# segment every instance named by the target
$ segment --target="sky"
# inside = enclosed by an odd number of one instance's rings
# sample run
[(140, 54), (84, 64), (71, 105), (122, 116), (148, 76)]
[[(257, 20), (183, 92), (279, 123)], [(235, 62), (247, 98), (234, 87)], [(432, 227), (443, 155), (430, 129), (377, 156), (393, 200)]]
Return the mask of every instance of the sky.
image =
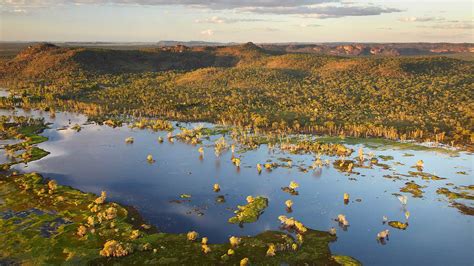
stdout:
[(358, 0), (170, 0), (0, 0), (0, 41), (93, 41), (116, 42), (156, 42), (162, 40), (228, 42), (246, 42), (250, 41), (259, 43), (300, 42), (474, 42), (474, 0), (415, 0), (380, 0), (376, 1)]

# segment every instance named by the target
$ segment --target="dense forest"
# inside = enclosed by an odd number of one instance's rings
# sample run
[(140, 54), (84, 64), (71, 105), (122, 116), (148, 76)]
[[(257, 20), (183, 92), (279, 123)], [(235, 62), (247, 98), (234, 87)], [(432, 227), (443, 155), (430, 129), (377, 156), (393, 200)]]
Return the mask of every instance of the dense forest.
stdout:
[(474, 141), (474, 62), (438, 56), (414, 57), (344, 57), (299, 53), (290, 53), (266, 50), (251, 43), (243, 45), (224, 47), (187, 47), (183, 46), (125, 51), (87, 48), (63, 48), (48, 44), (35, 45), (25, 49), (14, 58), (0, 64), (0, 84), (25, 97), (11, 100), (25, 107), (33, 107), (75, 110), (84, 112), (92, 116), (119, 117), (126, 115), (137, 117), (151, 116), (175, 120), (216, 122), (264, 132), (329, 134), (338, 136), (377, 137), (399, 140), (433, 141), (472, 149)]

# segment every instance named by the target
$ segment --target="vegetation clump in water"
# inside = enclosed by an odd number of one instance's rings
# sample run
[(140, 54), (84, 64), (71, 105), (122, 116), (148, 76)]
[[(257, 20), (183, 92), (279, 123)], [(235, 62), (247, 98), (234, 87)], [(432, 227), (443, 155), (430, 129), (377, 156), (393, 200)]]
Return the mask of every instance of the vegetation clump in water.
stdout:
[(143, 118), (140, 120), (130, 125), (131, 126), (129, 127), (142, 129), (147, 128), (155, 131), (162, 130), (169, 131), (173, 130), (173, 128), (172, 124), (168, 121), (160, 119), (149, 119)]
[(181, 132), (176, 135), (176, 138), (184, 142), (189, 143), (194, 145), (198, 144), (202, 142), (201, 139), (203, 135), (202, 135), (201, 131), (203, 127), (201, 126), (197, 126), (196, 128), (190, 129), (185, 128), (181, 128)]
[(297, 220), (292, 217), (289, 218), (283, 215), (282, 215), (278, 217), (284, 229), (285, 228), (287, 230), (293, 230), (299, 233), (299, 234), (303, 234), (307, 232), (308, 230), (301, 222)]
[(292, 195), (299, 195), (299, 192), (296, 190), (299, 186), (299, 184), (294, 181), (291, 181), (289, 185), (290, 186), (285, 187), (281, 187), (282, 191), (286, 192)]
[(334, 168), (341, 172), (345, 172), (351, 174), (360, 174), (357, 172), (353, 171), (354, 167), (356, 166), (355, 161), (351, 160), (346, 160), (343, 156), (342, 159), (335, 160), (333, 163)]
[(346, 266), (360, 266), (361, 264), (361, 263), (353, 258), (348, 256), (338, 255), (334, 255), (332, 256), (335, 261), (341, 265)]
[(403, 223), (399, 221), (389, 221), (388, 224), (390, 226), (394, 228), (395, 228), (399, 229), (404, 230), (408, 227), (408, 223)]
[(468, 215), (474, 215), (474, 207), (472, 202), (465, 202), (465, 200), (471, 201), (474, 200), (474, 185), (467, 186), (463, 186), (455, 187), (459, 192), (449, 190), (448, 188), (441, 188), (437, 189), (436, 193), (446, 196), (450, 202), (452, 207), (456, 208), (462, 213)]
[(306, 153), (310, 152), (315, 153), (320, 153), (330, 155), (348, 156), (354, 151), (346, 147), (343, 144), (323, 143), (312, 141), (305, 140), (303, 141), (299, 141), (295, 143), (282, 143), (280, 147), (283, 150), (288, 151), (295, 154), (300, 153)]
[[(33, 145), (38, 144), (47, 140), (49, 138), (39, 135), (43, 130), (47, 128), (43, 118), (34, 118), (22, 116), (2, 116), (0, 119), (0, 137), (3, 139), (9, 139), (13, 138), (23, 140), (20, 142), (15, 144), (7, 145), (4, 148), (7, 154), (13, 159), (11, 162), (3, 164), (0, 168), (4, 169), (8, 169), (11, 165), (22, 162), (26, 163), (40, 159), (49, 154), (50, 153)], [(17, 155), (18, 151), (24, 151)]]
[[(474, 200), (474, 194), (468, 190), (473, 190), (474, 192), (474, 186), (470, 185), (472, 186), (462, 187), (464, 186), (458, 187), (460, 188), (456, 187), (461, 192), (455, 192), (450, 190), (446, 188), (440, 188), (435, 191), (439, 194), (445, 195), (447, 197), (451, 200), (460, 199)], [(464, 191), (463, 190), (464, 187)]]
[(410, 193), (414, 196), (412, 197), (422, 197), (424, 192), (420, 189), (423, 187), (413, 182), (407, 182), (404, 187), (399, 190), (402, 192)]
[(395, 159), (394, 158), (394, 157), (390, 155), (379, 155), (378, 157), (382, 159), (383, 161), (387, 161)]
[(215, 140), (215, 147), (214, 145), (215, 155), (218, 157), (221, 153), (229, 148), (229, 144), (226, 141), (224, 137), (220, 137), (216, 142)]
[(260, 196), (254, 198), (249, 196), (247, 199), (247, 204), (243, 206), (237, 206), (238, 209), (235, 212), (236, 216), (229, 218), (228, 223), (248, 223), (257, 222), (258, 218), (268, 206), (268, 199), (264, 197)]
[(424, 180), (442, 180), (447, 178), (440, 177), (436, 175), (428, 173), (421, 171), (416, 171), (418, 172), (412, 171), (407, 172), (412, 176), (418, 176), (422, 178)]

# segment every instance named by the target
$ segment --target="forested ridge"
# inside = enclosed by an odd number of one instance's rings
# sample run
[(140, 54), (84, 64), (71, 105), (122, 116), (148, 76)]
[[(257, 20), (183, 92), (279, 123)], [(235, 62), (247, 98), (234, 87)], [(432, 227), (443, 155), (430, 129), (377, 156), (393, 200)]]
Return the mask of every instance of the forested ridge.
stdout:
[(311, 133), (363, 137), (380, 137), (399, 140), (414, 139), (418, 141), (434, 141), (472, 149), (474, 141), (474, 89), (473, 85), (474, 63), (445, 57), (341, 57), (311, 54), (268, 51), (251, 43), (243, 45), (224, 47), (193, 47), (177, 46), (172, 48), (125, 51), (83, 48), (65, 48), (44, 44), (30, 47), (0, 66), (0, 84), (25, 96), (20, 103), (23, 107), (31, 106), (82, 111), (92, 116), (155, 116), (168, 119), (192, 121), (207, 121), (230, 124), (255, 130), (284, 133)]

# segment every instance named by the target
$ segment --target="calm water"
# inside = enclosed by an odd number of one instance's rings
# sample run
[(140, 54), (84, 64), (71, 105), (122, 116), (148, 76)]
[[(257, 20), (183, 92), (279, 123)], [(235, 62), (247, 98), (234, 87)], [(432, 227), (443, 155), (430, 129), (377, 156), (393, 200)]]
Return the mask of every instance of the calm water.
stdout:
[[(332, 253), (352, 256), (369, 265), (389, 264), (398, 265), (473, 265), (474, 235), (474, 217), (463, 215), (451, 206), (444, 196), (436, 194), (436, 189), (450, 183), (457, 185), (474, 185), (473, 176), (474, 155), (463, 153), (456, 157), (432, 151), (411, 151), (388, 148), (372, 150), (362, 144), (350, 146), (356, 150), (362, 145), (366, 154), (372, 151), (376, 155), (393, 155), (395, 159), (387, 162), (393, 170), (373, 169), (355, 169), (360, 175), (346, 175), (335, 170), (332, 166), (304, 173), (294, 166), (290, 169), (278, 168), (258, 175), (255, 165), (270, 160), (278, 163), (280, 158), (292, 157), (293, 165), (311, 165), (314, 155), (289, 155), (276, 151), (270, 153), (265, 145), (258, 149), (240, 154), (242, 164), (238, 172), (232, 163), (230, 151), (217, 158), (214, 154), (212, 142), (205, 142), (204, 159), (200, 159), (197, 147), (177, 141), (173, 144), (166, 141), (166, 132), (131, 129), (127, 127), (113, 128), (92, 124), (84, 125), (80, 133), (70, 129), (56, 130), (64, 126), (84, 123), (87, 117), (70, 113), (57, 113), (55, 119), (51, 119), (47, 113), (33, 111), (25, 114), (35, 116), (43, 116), (53, 123), (43, 134), (50, 140), (38, 146), (52, 153), (41, 160), (24, 165), (16, 165), (17, 170), (36, 171), (56, 180), (61, 184), (95, 193), (106, 190), (111, 200), (136, 207), (146, 219), (163, 231), (180, 233), (195, 230), (203, 236), (208, 236), (211, 242), (224, 242), (232, 235), (253, 235), (266, 230), (279, 230), (278, 215), (293, 216), (310, 228), (324, 230), (334, 227), (338, 228), (338, 240), (331, 245)], [(262, 195), (269, 198), (269, 206), (257, 222), (240, 227), (227, 221), (236, 206), (245, 204), (246, 195)], [(408, 194), (407, 210), (411, 213), (408, 230), (402, 231), (382, 224), (382, 216), (386, 215), (391, 220), (404, 221), (405, 210), (395, 195), (407, 180), (415, 180), (417, 184), (426, 186), (424, 198), (413, 198)], [(425, 171), (449, 179), (437, 181), (428, 181), (410, 177), (405, 180), (386, 179), (383, 175), (396, 173), (407, 174), (419, 158), (425, 161)], [(299, 196), (292, 196), (282, 191), (281, 187), (288, 185), (293, 180), (300, 184)], [(333, 219), (340, 213), (345, 214), (351, 226), (344, 232)], [(390, 240), (383, 246), (376, 241), (376, 234), (385, 229), (391, 230)], [(293, 213), (287, 215), (283, 201), (288, 199), (294, 200)], [(179, 200), (182, 193), (191, 194), (190, 202), (178, 204), (169, 201)], [(344, 205), (342, 198), (344, 192), (350, 193), (351, 203)], [(220, 183), (221, 191), (217, 194), (211, 189), (214, 183)], [(226, 203), (217, 203), (215, 199), (219, 195), (225, 195)], [(146, 161), (147, 154), (152, 154), (156, 162), (151, 164)], [(125, 144), (124, 139), (131, 136), (136, 140), (133, 144)], [(164, 137), (166, 142), (159, 144), (157, 140), (158, 136)], [(455, 174), (460, 171), (465, 171), (467, 175)], [(8, 114), (12, 112), (3, 110), (0, 114)], [(402, 156), (410, 152), (414, 157)], [(336, 158), (322, 156), (323, 160)], [(394, 165), (396, 161), (405, 165)]]

